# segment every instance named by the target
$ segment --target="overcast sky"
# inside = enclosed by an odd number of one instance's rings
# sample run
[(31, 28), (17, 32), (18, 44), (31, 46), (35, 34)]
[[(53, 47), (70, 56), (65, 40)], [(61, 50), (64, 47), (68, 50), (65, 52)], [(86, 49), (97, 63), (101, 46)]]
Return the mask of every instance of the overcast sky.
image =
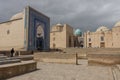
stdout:
[(29, 5), (34, 8), (41, 12), (50, 17), (51, 21), (51, 25), (58, 23), (66, 23), (70, 25), (76, 29), (77, 28), (81, 29), (83, 31), (88, 31), (86, 30), (94, 31), (100, 26), (106, 26), (110, 28), (112, 28), (115, 23), (120, 20), (120, 0), (0, 0), (0, 22), (6, 21), (7, 20), (13, 15), (21, 11), (22, 11), (25, 6)]

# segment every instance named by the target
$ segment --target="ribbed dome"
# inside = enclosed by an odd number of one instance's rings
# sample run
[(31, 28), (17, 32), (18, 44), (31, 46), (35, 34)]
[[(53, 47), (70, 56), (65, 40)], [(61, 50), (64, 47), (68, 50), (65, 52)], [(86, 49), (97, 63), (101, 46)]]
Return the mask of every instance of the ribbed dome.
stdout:
[(114, 25), (115, 27), (120, 26), (120, 21), (119, 21)]
[(59, 26), (64, 26), (62, 24), (58, 23), (58, 24), (55, 25)]
[(14, 15), (9, 19), (11, 20), (18, 19), (19, 18), (23, 18), (23, 12), (19, 13), (18, 13)]
[(106, 28), (108, 27), (103, 26), (99, 27), (96, 31), (97, 32), (104, 31), (108, 31), (110, 29)]
[(82, 34), (82, 33), (80, 29), (76, 29), (74, 33), (75, 36), (81, 36)]

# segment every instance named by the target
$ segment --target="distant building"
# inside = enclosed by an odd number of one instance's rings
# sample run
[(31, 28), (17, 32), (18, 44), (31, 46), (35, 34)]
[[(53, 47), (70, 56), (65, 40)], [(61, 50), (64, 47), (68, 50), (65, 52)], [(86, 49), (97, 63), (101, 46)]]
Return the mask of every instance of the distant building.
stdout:
[(83, 35), (80, 29), (76, 29), (74, 32), (74, 44), (75, 46), (73, 47), (84, 47), (84, 40)]
[(111, 30), (104, 26), (99, 27), (96, 31), (97, 32), (92, 32), (88, 31), (85, 33), (84, 34), (84, 46), (86, 47), (101, 48), (120, 48), (120, 41), (119, 43), (120, 39), (120, 22), (116, 23), (115, 25)]
[(51, 29), (50, 36), (50, 48), (62, 48), (73, 47), (74, 46), (74, 42), (73, 39), (74, 41), (73, 37), (74, 39), (73, 28), (66, 24), (62, 25), (63, 24), (58, 24), (54, 25)]
[(10, 20), (5, 22), (0, 23), (0, 49), (3, 50), (11, 50), (9, 49), (14, 48), (16, 50), (37, 50), (39, 49), (44, 50), (48, 50), (49, 48), (49, 39), (50, 35), (49, 37), (50, 31), (50, 21), (49, 17), (48, 17), (34, 9), (28, 6), (28, 7), (25, 8), (24, 11), (13, 16), (12, 16)]
[(57, 25), (53, 25), (51, 29), (50, 36), (50, 48), (54, 49), (57, 48), (64, 48), (73, 47), (77, 47), (81, 45), (78, 45), (78, 36), (82, 35), (81, 34), (81, 31), (80, 33), (78, 29), (75, 33), (74, 35), (74, 30), (73, 29), (70, 25), (66, 24), (62, 25), (63, 24), (55, 24)]

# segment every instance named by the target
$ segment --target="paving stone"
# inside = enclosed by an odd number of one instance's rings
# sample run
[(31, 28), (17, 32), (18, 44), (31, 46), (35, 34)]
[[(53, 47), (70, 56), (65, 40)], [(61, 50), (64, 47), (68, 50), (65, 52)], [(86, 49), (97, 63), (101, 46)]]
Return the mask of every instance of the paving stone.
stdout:
[(84, 59), (82, 63), (82, 61), (78, 61), (81, 63), (79, 65), (67, 64), (62, 64), (48, 63), (44, 63), (38, 62), (37, 67), (40, 70), (38, 70), (34, 72), (18, 76), (8, 79), (6, 80), (23, 80), (21, 79), (26, 80), (113, 80), (113, 76), (111, 71), (111, 67), (95, 66), (88, 66), (85, 59), (85, 62)]

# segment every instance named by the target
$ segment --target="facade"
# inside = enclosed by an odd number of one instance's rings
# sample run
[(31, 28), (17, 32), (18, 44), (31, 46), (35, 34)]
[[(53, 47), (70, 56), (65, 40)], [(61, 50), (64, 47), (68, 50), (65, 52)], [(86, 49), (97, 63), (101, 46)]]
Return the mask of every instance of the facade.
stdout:
[(100, 48), (120, 48), (120, 42), (119, 44), (120, 38), (120, 22), (116, 23), (115, 25), (111, 30), (104, 26), (102, 26), (95, 31), (97, 32), (92, 32), (86, 31), (88, 32), (84, 33), (84, 45), (87, 49), (87, 47)]
[(72, 47), (78, 47), (79, 46), (80, 47), (79, 41), (80, 43), (82, 39), (83, 42), (83, 37), (81, 40), (80, 34), (81, 36), (81, 32), (78, 30), (75, 31), (75, 34), (73, 29), (70, 25), (66, 24), (62, 25), (63, 24), (57, 24), (53, 26), (52, 26), (50, 34), (50, 48), (53, 49), (59, 48), (57, 49)]
[(25, 8), (24, 11), (13, 16), (12, 17), (9, 21), (4, 22), (0, 23), (0, 49), (3, 50), (11, 50), (9, 49), (14, 48), (16, 50), (38, 50), (36, 49), (48, 50), (49, 48), (49, 39), (50, 35), (49, 37), (50, 31), (50, 21), (49, 17), (48, 17), (32, 8), (28, 6), (28, 7)]
[(73, 28), (67, 24), (61, 25), (63, 24), (58, 24), (54, 25), (51, 29), (50, 36), (50, 48), (55, 48), (53, 49), (58, 48), (62, 48), (73, 47), (74, 45), (74, 39)]
[(80, 29), (76, 29), (74, 32), (74, 44), (75, 46), (73, 47), (83, 47), (84, 45), (84, 39), (82, 33)]

